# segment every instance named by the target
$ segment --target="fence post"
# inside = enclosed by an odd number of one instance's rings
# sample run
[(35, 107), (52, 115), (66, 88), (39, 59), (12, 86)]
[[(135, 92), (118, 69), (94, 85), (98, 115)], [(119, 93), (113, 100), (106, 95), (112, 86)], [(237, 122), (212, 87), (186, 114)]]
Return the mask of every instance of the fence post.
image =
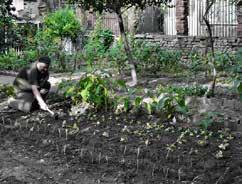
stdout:
[(240, 0), (237, 5), (237, 20), (238, 24), (237, 29), (237, 37), (242, 38), (242, 0)]
[(176, 0), (176, 25), (177, 35), (188, 35), (188, 19), (187, 19), (189, 11), (188, 0)]

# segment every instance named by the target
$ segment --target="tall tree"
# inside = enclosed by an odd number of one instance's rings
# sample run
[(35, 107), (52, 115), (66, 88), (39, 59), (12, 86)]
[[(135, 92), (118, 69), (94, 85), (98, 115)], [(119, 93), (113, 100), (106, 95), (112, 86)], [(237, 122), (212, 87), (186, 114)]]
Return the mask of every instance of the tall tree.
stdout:
[(123, 11), (121, 11), (127, 9), (130, 7), (134, 7), (138, 8), (143, 9), (147, 6), (160, 6), (166, 4), (172, 0), (97, 0), (69, 0), (69, 2), (74, 3), (72, 2), (77, 2), (86, 10), (91, 10), (96, 11), (102, 13), (103, 11), (112, 12), (116, 13), (118, 17), (118, 21), (122, 40), (124, 44), (124, 48), (127, 55), (128, 59), (131, 69), (132, 82), (129, 84), (134, 87), (137, 83), (137, 76), (134, 58), (132, 55), (131, 49), (128, 41), (124, 26), (124, 21), (122, 15)]
[(216, 85), (217, 73), (215, 65), (215, 56), (214, 45), (214, 41), (211, 26), (208, 15), (211, 10), (212, 6), (215, 4), (216, 0), (206, 0), (205, 11), (205, 12), (202, 17), (204, 22), (205, 22), (207, 29), (206, 29), (208, 37), (207, 41), (206, 50), (206, 55), (208, 54), (207, 50), (210, 46), (211, 49), (211, 53), (212, 55), (211, 59), (208, 57), (209, 62), (208, 62), (211, 67), (213, 71), (213, 80), (207, 92), (207, 95), (210, 96), (214, 96), (215, 86)]
[[(213, 79), (209, 88), (207, 92), (207, 96), (214, 96), (216, 83), (217, 77), (217, 72), (215, 64), (215, 54), (214, 43), (214, 39), (213, 35), (210, 21), (209, 17), (209, 13), (213, 13), (212, 11), (213, 7), (218, 0), (206, 0), (205, 3), (205, 11), (202, 17), (204, 22), (205, 22), (207, 35), (207, 39), (206, 52), (205, 54), (207, 55), (208, 53), (208, 49), (210, 46), (211, 52), (211, 56), (213, 57), (206, 57), (208, 58), (208, 62), (211, 67), (213, 75)], [(230, 0), (231, 5), (236, 5), (240, 2), (242, 2), (241, 0)], [(223, 0), (225, 1), (227, 0)]]
[(8, 48), (9, 44), (7, 38), (9, 34), (8, 34), (12, 25), (12, 20), (14, 16), (12, 13), (12, 11), (15, 11), (15, 9), (12, 5), (12, 0), (0, 0), (0, 52), (6, 51)]

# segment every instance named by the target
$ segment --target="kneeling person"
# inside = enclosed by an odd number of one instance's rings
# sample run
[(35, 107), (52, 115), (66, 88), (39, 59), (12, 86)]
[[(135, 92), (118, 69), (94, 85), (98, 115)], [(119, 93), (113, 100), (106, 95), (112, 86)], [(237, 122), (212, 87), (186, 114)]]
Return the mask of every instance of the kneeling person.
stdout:
[(47, 103), (46, 105), (45, 100), (47, 96), (51, 86), (49, 82), (48, 83), (49, 75), (49, 71), (48, 73), (49, 66), (51, 61), (49, 57), (43, 56), (45, 57), (41, 57), (29, 67), (26, 67), (20, 70), (13, 83), (15, 90), (16, 94), (16, 98), (11, 98), (8, 103), (9, 107), (25, 112), (30, 112), (34, 110), (39, 108), (46, 111), (48, 108)]

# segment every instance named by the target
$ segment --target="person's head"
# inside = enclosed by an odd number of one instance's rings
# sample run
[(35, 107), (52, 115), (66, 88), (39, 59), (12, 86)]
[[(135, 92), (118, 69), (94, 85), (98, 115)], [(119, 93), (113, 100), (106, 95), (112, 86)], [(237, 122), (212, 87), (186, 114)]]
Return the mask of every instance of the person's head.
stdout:
[(44, 56), (40, 57), (37, 61), (37, 69), (40, 71), (38, 72), (44, 73), (48, 71), (51, 60), (50, 59), (48, 56)]

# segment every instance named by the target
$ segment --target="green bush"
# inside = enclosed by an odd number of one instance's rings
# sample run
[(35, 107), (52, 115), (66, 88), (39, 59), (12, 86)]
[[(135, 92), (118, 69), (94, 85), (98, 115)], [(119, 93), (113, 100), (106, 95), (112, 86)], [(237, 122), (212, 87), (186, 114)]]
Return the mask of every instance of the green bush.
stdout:
[[(210, 53), (208, 53), (207, 58), (204, 54), (194, 51), (190, 53), (189, 53), (188, 57), (189, 61), (188, 65), (190, 70), (193, 72), (204, 71), (209, 70), (210, 68), (208, 64), (209, 62), (207, 61), (211, 60), (212, 56), (212, 54)], [(227, 71), (231, 66), (232, 62), (230, 57), (234, 57), (231, 54), (227, 53), (219, 52), (215, 52), (215, 66), (218, 72), (219, 71)]]
[(193, 51), (189, 53), (188, 56), (188, 63), (187, 61), (188, 69), (192, 72), (197, 73), (197, 72), (202, 70), (206, 70), (208, 69), (203, 66), (205, 66), (205, 62), (204, 57), (202, 54), (195, 51)]
[(218, 71), (226, 71), (231, 65), (232, 64), (231, 61), (230, 57), (233, 57), (232, 55), (230, 56), (230, 54), (221, 52), (216, 52), (215, 55), (215, 65)]
[(241, 102), (242, 100), (242, 49), (241, 49), (235, 54), (234, 59), (235, 63), (233, 64), (232, 71), (234, 75), (234, 85), (240, 96)]
[[(171, 51), (163, 49), (158, 45), (145, 41), (135, 40), (132, 36), (128, 36), (131, 48), (131, 53), (133, 56), (137, 67), (137, 71), (139, 72), (143, 71), (152, 70), (156, 72), (163, 70), (175, 72), (181, 70), (181, 52), (177, 51)], [(121, 71), (127, 66), (127, 57), (125, 52), (123, 43), (121, 39), (117, 39), (114, 43), (110, 48), (106, 54), (106, 56), (111, 63)]]
[(9, 96), (7, 97), (11, 96), (14, 96), (15, 95), (14, 88), (12, 85), (4, 85), (0, 84), (0, 96), (4, 95), (2, 96)]
[(44, 18), (45, 30), (47, 32), (53, 37), (56, 38), (56, 37), (65, 38), (70, 38), (73, 40), (77, 38), (79, 33), (81, 32), (81, 27), (80, 23), (77, 19), (73, 10), (69, 8), (63, 8), (65, 9), (61, 9), (49, 14)]
[(97, 108), (102, 108), (105, 107), (106, 109), (109, 102), (109, 98), (108, 81), (105, 80), (98, 76), (92, 74), (88, 74), (77, 82), (68, 81), (64, 81), (60, 83), (59, 88), (64, 91), (64, 96), (67, 98), (71, 98), (74, 103), (74, 104), (78, 104), (82, 102), (86, 102), (91, 104), (95, 106)]
[(118, 69), (119, 73), (121, 73), (123, 69), (124, 69), (126, 65), (127, 67), (127, 56), (124, 50), (124, 47), (121, 39), (119, 39), (115, 41), (106, 54), (106, 56), (113, 66)]
[(6, 54), (1, 54), (0, 57), (0, 69), (3, 70), (17, 70), (27, 65), (29, 62), (22, 57), (20, 54), (20, 56), (15, 52), (17, 51), (11, 50)]
[(90, 34), (90, 36), (88, 40), (87, 39), (87, 43), (84, 48), (84, 58), (91, 67), (92, 67), (94, 62), (104, 58), (106, 55), (106, 53), (110, 47), (114, 40), (112, 31), (108, 29), (103, 28), (101, 18), (99, 18), (94, 29)]
[(185, 103), (185, 96), (182, 94), (174, 92), (172, 93), (168, 93), (163, 92), (152, 95), (148, 100), (143, 101), (142, 103), (143, 103), (145, 108), (149, 114), (155, 113), (160, 114), (166, 119), (170, 119), (172, 118), (178, 113), (186, 114), (188, 111), (188, 109)]
[(203, 87), (199, 85), (195, 85), (191, 86), (184, 87), (174, 86), (169, 86), (165, 87), (163, 86), (159, 86), (157, 90), (160, 92), (169, 93), (179, 93), (180, 95), (187, 96), (201, 96), (205, 95), (206, 91), (207, 91), (207, 87)]
[(133, 55), (136, 61), (137, 61), (137, 65), (140, 71), (144, 69), (150, 69), (156, 71), (162, 70), (163, 69), (169, 72), (170, 71), (177, 71), (181, 69), (181, 64), (180, 66), (181, 58), (181, 52), (177, 51), (173, 51), (162, 49), (159, 45), (155, 44), (145, 41), (138, 40), (134, 40), (132, 43), (132, 47)]
[(38, 50), (38, 54), (41, 55), (47, 55), (51, 57), (57, 52), (58, 52), (59, 46), (59, 40), (52, 37), (51, 36), (49, 32), (45, 30), (39, 30), (35, 36), (35, 49)]
[(37, 61), (35, 60), (38, 58), (38, 54), (37, 50), (24, 50), (22, 56), (23, 60), (29, 62)]
[[(81, 25), (76, 16), (73, 10), (69, 8), (63, 8), (65, 9), (60, 9), (54, 12), (47, 15), (44, 19), (44, 26), (42, 30), (38, 31), (35, 37), (35, 46), (38, 51), (38, 55), (47, 55), (53, 59), (54, 63), (52, 67), (55, 71), (69, 71), (71, 67), (68, 67), (73, 64), (72, 61), (74, 60), (68, 60), (67, 56), (70, 53), (66, 53), (64, 49), (64, 42), (66, 39), (70, 39), (74, 42), (77, 38), (82, 32)], [(69, 61), (72, 63), (67, 63), (67, 61)]]

